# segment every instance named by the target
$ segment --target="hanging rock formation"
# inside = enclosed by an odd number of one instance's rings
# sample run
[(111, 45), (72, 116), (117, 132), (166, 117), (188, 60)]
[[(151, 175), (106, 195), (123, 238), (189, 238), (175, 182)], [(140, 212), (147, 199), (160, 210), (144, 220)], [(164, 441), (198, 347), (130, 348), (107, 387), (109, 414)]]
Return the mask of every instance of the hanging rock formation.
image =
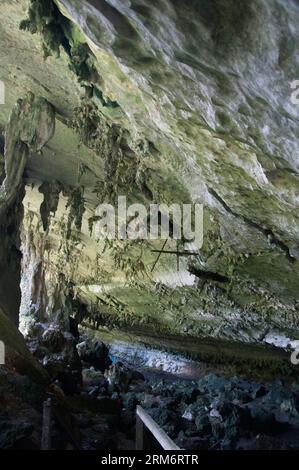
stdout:
[(30, 152), (40, 152), (44, 146), (53, 136), (55, 128), (55, 110), (44, 98), (36, 98), (31, 92), (25, 99), (19, 99), (11, 113), (5, 134), (5, 149), (4, 153), (5, 163), (5, 177), (0, 190), (0, 215), (1, 233), (5, 234), (2, 241), (0, 258), (1, 284), (0, 306), (16, 323), (18, 319), (20, 299), (20, 263), (21, 259), (20, 246), (20, 226), (23, 212), (22, 201), (24, 194), (24, 185), (23, 176), (28, 157)]
[[(152, 334), (163, 347), (177, 337), (179, 345), (187, 338), (193, 345), (200, 338), (254, 345), (272, 343), (288, 347), (298, 336), (299, 225), (298, 220), (298, 109), (291, 101), (292, 85), (298, 70), (298, 4), (294, 0), (208, 1), (178, 1), (158, 0), (149, 4), (140, 0), (128, 2), (60, 0), (47, 2), (23, 0), (17, 4), (5, 1), (0, 4), (0, 15), (9, 15), (10, 23), (1, 25), (0, 37), (12, 47), (0, 51), (3, 68), (1, 79), (7, 82), (7, 102), (0, 109), (0, 127), (6, 125), (14, 102), (29, 91), (44, 99), (30, 97), (18, 104), (12, 115), (21, 119), (27, 114), (33, 124), (16, 128), (14, 119), (9, 123), (10, 135), (6, 145), (6, 176), (1, 194), (2, 200), (14, 198), (23, 172), (26, 192), (24, 200), (22, 290), (21, 316), (28, 318), (39, 310), (42, 318), (50, 319), (58, 297), (57, 282), (64, 275), (62, 292), (72, 286), (74, 300), (84, 308), (86, 322), (138, 332), (144, 342)], [(180, 259), (178, 270), (176, 257), (170, 253), (159, 258), (152, 250), (161, 250), (162, 241), (139, 242), (115, 240), (112, 244), (97, 239), (95, 231), (97, 221), (96, 208), (100, 202), (117, 203), (117, 195), (126, 195), (130, 202), (142, 202), (147, 208), (152, 202), (204, 203), (204, 226), (203, 245), (198, 256)], [(18, 238), (4, 251), (20, 262)], [(49, 102), (56, 108), (56, 125), (54, 137), (47, 143), (54, 130), (54, 111)], [(173, 251), (177, 248), (171, 239), (165, 249)], [(7, 274), (2, 284), (13, 283)]]

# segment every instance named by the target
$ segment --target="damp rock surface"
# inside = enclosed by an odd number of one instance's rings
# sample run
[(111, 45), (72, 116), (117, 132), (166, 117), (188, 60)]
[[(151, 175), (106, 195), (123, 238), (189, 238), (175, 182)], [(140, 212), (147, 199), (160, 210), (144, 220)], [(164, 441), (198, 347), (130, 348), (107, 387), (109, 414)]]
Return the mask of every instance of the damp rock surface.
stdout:
[[(296, 0), (202, 1), (84, 0), (21, 0), (15, 3), (5, 0), (0, 3), (0, 80), (6, 84), (5, 104), (0, 106), (0, 339), (7, 341), (10, 360), (31, 377), (51, 378), (58, 397), (75, 396), (73, 407), (85, 401), (81, 423), (87, 430), (90, 418), (94, 427), (92, 437), (86, 430), (85, 448), (115, 445), (114, 431), (123, 401), (127, 403), (125, 420), (130, 421), (135, 403), (146, 403), (158, 421), (183, 448), (188, 438), (194, 447), (216, 448), (293, 446), (293, 442), (277, 444), (289, 426), (297, 426), (297, 392), (289, 389), (287, 383), (298, 380), (298, 368), (289, 359), (299, 337), (298, 113), (299, 108), (292, 100), (292, 82), (298, 78), (299, 8)], [(171, 237), (163, 247), (169, 252), (158, 256), (163, 240), (97, 239), (97, 206), (103, 202), (116, 206), (120, 194), (130, 203), (142, 203), (147, 209), (151, 203), (204, 204), (202, 247), (178, 245)], [(141, 360), (163, 369), (164, 361), (173, 373), (181, 370), (171, 354), (181, 352), (187, 360), (199, 360), (209, 365), (200, 374), (225, 368), (225, 378), (213, 375), (191, 385), (182, 385), (180, 399), (173, 389), (145, 382), (126, 369), (127, 365), (110, 364), (105, 345), (77, 348), (80, 338), (79, 324), (91, 331), (99, 329), (131, 345), (137, 339), (142, 346), (164, 351), (162, 361), (142, 349)], [(16, 440), (31, 439), (31, 430), (22, 421)], [(6, 426), (4, 446), (10, 446), (12, 423), (8, 424), (4, 415), (1, 426)], [(177, 259), (178, 250), (187, 248), (197, 254)], [(18, 322), (35, 359), (30, 354), (17, 330)], [(112, 419), (98, 417), (106, 405), (112, 413)], [(134, 379), (138, 384), (139, 390), (129, 390)], [(123, 433), (118, 442), (131, 439)], [(111, 432), (105, 442), (105, 428)], [(45, 375), (37, 361), (44, 364)]]
[[(285, 348), (298, 337), (298, 217), (297, 178), (298, 108), (291, 102), (292, 84), (298, 68), (297, 39), (298, 5), (292, 0), (286, 2), (257, 0), (246, 3), (223, 1), (179, 2), (157, 1), (152, 6), (138, 0), (131, 2), (108, 1), (103, 4), (89, 1), (61, 0), (46, 11), (35, 2), (23, 0), (22, 9), (5, 1), (1, 7), (3, 16), (8, 15), (11, 23), (2, 25), (2, 36), (11, 39), (15, 53), (11, 55), (1, 49), (1, 62), (9, 67), (21, 65), (22, 73), (16, 75), (18, 94), (8, 86), (6, 105), (1, 108), (1, 126), (5, 125), (13, 103), (28, 90), (44, 98), (55, 107), (58, 118), (54, 136), (42, 151), (42, 158), (33, 151), (26, 164), (26, 186), (23, 251), (33, 277), (24, 279), (22, 311), (25, 316), (35, 308), (42, 316), (51, 316), (54, 307), (45, 308), (46, 297), (55, 297), (54, 284), (61, 271), (76, 288), (76, 294), (87, 310), (91, 322), (114, 327), (140, 328), (145, 331), (258, 343), (269, 342), (269, 331), (290, 339)], [(114, 202), (118, 193), (148, 205), (152, 201), (186, 203), (201, 201), (204, 205), (204, 235), (199, 258), (180, 260), (179, 267), (171, 254), (161, 256), (158, 263), (152, 249), (162, 249), (159, 242), (134, 243), (117, 241), (109, 246), (95, 240), (96, 208), (101, 200)], [(34, 275), (36, 268), (43, 285), (42, 292), (32, 299), (25, 293), (31, 290), (36, 293)], [(50, 256), (51, 273), (45, 270), (45, 252)], [(35, 245), (39, 256), (29, 249), (28, 243)], [(166, 248), (175, 250), (171, 240)], [(26, 55), (20, 45), (27, 46)]]

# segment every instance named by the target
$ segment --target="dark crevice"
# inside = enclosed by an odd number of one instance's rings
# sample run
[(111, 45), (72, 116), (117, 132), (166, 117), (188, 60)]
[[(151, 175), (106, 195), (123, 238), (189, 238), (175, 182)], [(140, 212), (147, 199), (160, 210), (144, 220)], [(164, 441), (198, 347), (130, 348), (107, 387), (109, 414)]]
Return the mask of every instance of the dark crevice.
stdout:
[(284, 252), (287, 258), (291, 263), (295, 262), (295, 258), (291, 255), (288, 246), (280, 240), (279, 240), (271, 229), (265, 228), (261, 226), (255, 222), (233, 211), (219, 195), (212, 188), (208, 187), (209, 192), (225, 209), (228, 212), (234, 216), (240, 219), (248, 225), (254, 228), (264, 235), (269, 240), (270, 244), (275, 246)]
[(189, 266), (188, 271), (192, 274), (199, 278), (217, 282), (226, 283), (230, 282), (230, 280), (227, 276), (221, 275), (221, 274), (209, 271), (204, 271), (199, 269), (194, 266)]

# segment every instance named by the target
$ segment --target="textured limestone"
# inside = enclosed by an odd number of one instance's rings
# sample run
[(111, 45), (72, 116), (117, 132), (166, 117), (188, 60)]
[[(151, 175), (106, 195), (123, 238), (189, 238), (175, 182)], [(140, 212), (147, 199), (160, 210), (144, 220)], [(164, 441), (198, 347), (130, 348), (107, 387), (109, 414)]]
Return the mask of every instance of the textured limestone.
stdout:
[[(60, 0), (55, 15), (50, 14), (50, 32), (59, 25), (59, 33), (51, 55), (43, 62), (45, 43), (51, 45), (50, 36), (45, 35), (43, 18), (35, 34), (18, 29), (30, 6), (39, 4), (23, 0), (17, 5), (4, 1), (0, 7), (1, 15), (10, 19), (1, 25), (0, 38), (15, 50), (1, 48), (2, 79), (7, 80), (7, 105), (0, 109), (0, 126), (6, 125), (8, 113), (18, 96), (29, 90), (46, 98), (58, 110), (55, 136), (43, 150), (43, 158), (34, 154), (27, 161), (24, 236), (31, 231), (34, 245), (42, 235), (45, 242), (41, 256), (50, 298), (60, 272), (65, 273), (67, 283), (72, 281), (79, 302), (87, 304), (90, 320), (118, 326), (201, 337), (206, 336), (262, 343), (270, 329), (293, 339), (298, 337), (299, 226), (298, 219), (298, 108), (292, 104), (290, 82), (298, 76), (298, 4), (292, 0), (254, 0), (243, 2), (225, 0), (172, 2), (166, 0), (144, 1), (92, 1)], [(161, 248), (161, 244), (97, 243), (94, 236), (95, 208), (100, 201), (114, 198), (116, 193), (127, 194), (131, 201), (148, 204), (152, 201), (171, 202), (203, 201), (204, 205), (204, 243), (198, 258), (192, 260), (193, 272), (203, 271), (218, 274), (217, 280), (199, 277), (190, 281), (187, 262), (182, 260), (177, 274), (175, 257), (163, 255), (152, 275), (150, 270), (155, 260), (151, 248)], [(53, 191), (54, 205), (44, 202), (38, 188), (45, 194), (45, 182), (54, 186), (58, 181), (62, 192)], [(24, 257), (31, 270), (36, 263), (27, 242), (24, 246)], [(31, 300), (25, 291), (21, 311), (30, 311)], [(228, 283), (218, 282), (223, 277)]]
[(6, 128), (5, 137), (4, 159), (5, 163), (4, 168), (3, 180), (0, 190), (0, 219), (2, 238), (0, 257), (1, 283), (1, 306), (4, 312), (17, 323), (20, 298), (20, 265), (21, 261), (20, 244), (20, 225), (23, 213), (22, 200), (24, 196), (24, 186), (23, 175), (30, 152), (40, 152), (44, 146), (53, 136), (55, 127), (55, 110), (45, 99), (36, 97), (30, 92), (25, 99), (19, 99), (12, 111)]
[(23, 183), (22, 178), (29, 154), (29, 151), (34, 152), (40, 152), (45, 145), (53, 136), (55, 129), (55, 111), (52, 105), (42, 98), (37, 98), (30, 92), (24, 100), (20, 99), (13, 109), (6, 129), (5, 138), (5, 178), (2, 184), (0, 196), (1, 204), (3, 209), (11, 204), (15, 196), (20, 185)]

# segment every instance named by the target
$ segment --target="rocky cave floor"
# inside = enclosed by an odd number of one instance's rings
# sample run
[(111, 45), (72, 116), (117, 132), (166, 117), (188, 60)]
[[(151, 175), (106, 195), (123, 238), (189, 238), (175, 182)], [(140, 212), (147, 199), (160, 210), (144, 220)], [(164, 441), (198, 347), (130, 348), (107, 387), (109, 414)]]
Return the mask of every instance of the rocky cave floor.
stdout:
[[(0, 84), (5, 85), (5, 101), (0, 108), (0, 339), (5, 345), (5, 366), (0, 366), (0, 449), (41, 449), (43, 403), (51, 397), (53, 420), (51, 449), (133, 449), (135, 437), (135, 406), (140, 403), (179, 446), (188, 449), (276, 449), (299, 448), (299, 394), (298, 369), (290, 363), (287, 347), (299, 340), (299, 220), (298, 109), (293, 100), (298, 90), (292, 88), (299, 76), (299, 2), (291, 0), (140, 1), (8, 0), (0, 1), (0, 57), (1, 69)], [(129, 239), (102, 240), (99, 236), (99, 204), (110, 203), (115, 207), (119, 196), (126, 196), (128, 204), (137, 203), (147, 209), (153, 204), (203, 205), (202, 231), (194, 221), (194, 243), (186, 243), (191, 237), (174, 240), (177, 219), (169, 220), (169, 241)], [(173, 374), (151, 370), (110, 350), (105, 338), (77, 327), (84, 321), (110, 329), (127, 329), (133, 337), (134, 330), (158, 348), (179, 343), (181, 352), (197, 353), (197, 343), (202, 349), (202, 373), (184, 378), (173, 370)], [(119, 230), (126, 220), (119, 212), (116, 220)], [(156, 221), (161, 228), (163, 211), (160, 206)], [(29, 332), (22, 328), (22, 316), (28, 323)], [(26, 337), (30, 355), (18, 327)], [(226, 374), (219, 369), (226, 360)]]
[[(166, 372), (137, 367), (119, 362), (105, 344), (85, 332), (70, 334), (55, 326), (45, 325), (38, 323), (28, 339), (29, 350), (39, 359), (51, 378), (45, 392), (45, 385), (37, 384), (26, 376), (7, 367), (0, 370), (0, 448), (11, 449), (40, 449), (42, 414), (42, 403), (50, 396), (52, 400), (53, 426), (51, 448), (56, 449), (83, 449), (87, 450), (134, 449), (135, 431), (135, 410), (137, 403), (141, 405), (181, 448), (193, 450), (210, 449), (299, 449), (299, 386), (276, 379), (270, 383), (259, 383), (239, 377), (224, 377), (214, 373), (205, 373), (198, 380), (184, 379)], [(149, 446), (156, 446), (152, 441)]]

